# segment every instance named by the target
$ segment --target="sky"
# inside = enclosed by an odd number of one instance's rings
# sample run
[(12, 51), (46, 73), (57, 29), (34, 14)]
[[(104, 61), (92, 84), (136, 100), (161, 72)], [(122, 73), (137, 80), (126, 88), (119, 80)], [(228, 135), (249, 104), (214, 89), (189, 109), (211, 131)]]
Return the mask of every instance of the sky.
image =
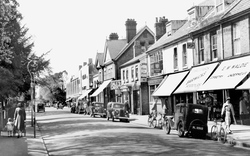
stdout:
[(79, 66), (86, 62), (91, 58), (95, 61), (96, 52), (103, 52), (104, 50), (105, 41), (111, 33), (117, 33), (120, 39), (126, 38), (126, 32), (125, 23), (127, 19), (134, 19), (137, 23), (137, 30), (146, 25), (155, 33), (155, 29), (154, 25), (156, 21), (156, 17), (162, 17), (164, 16), (170, 20), (182, 20), (188, 17), (187, 10), (203, 1), (204, 0), (18, 0), (20, 5), (19, 10), (23, 17), (22, 24), (29, 29), (28, 35), (32, 35), (32, 41), (35, 45), (33, 50), (38, 56), (49, 51), (51, 52), (45, 57), (50, 60), (51, 66), (54, 73), (66, 70), (70, 75), (77, 74)]

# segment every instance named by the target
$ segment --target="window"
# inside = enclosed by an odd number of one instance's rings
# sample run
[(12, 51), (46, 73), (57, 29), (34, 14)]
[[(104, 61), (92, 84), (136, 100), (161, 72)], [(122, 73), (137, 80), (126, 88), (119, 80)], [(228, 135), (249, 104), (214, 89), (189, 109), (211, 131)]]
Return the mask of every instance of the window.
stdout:
[(211, 61), (217, 58), (218, 57), (217, 52), (217, 36), (216, 32), (213, 32), (211, 35)]
[(153, 76), (161, 74), (161, 72), (163, 69), (163, 57), (161, 49), (160, 51), (153, 53), (155, 54), (150, 55), (150, 76)]
[(134, 79), (134, 67), (132, 65), (131, 70), (131, 78), (133, 82)]
[(225, 0), (216, 0), (216, 12), (219, 12), (223, 10), (223, 1)]
[(129, 78), (128, 73), (128, 69), (126, 69), (126, 81), (127, 83)]
[(237, 55), (241, 53), (240, 50), (241, 52), (240, 47), (240, 36), (239, 21), (237, 24), (236, 22), (233, 26), (233, 43), (234, 55)]
[(174, 48), (174, 69), (178, 69), (178, 61), (177, 48)]
[(183, 44), (182, 48), (183, 56), (183, 67), (186, 67), (187, 65), (187, 48), (186, 44)]
[(135, 68), (135, 77), (137, 81), (138, 79), (138, 73), (139, 75), (138, 65), (136, 65)]
[(199, 37), (198, 43), (199, 41), (199, 48), (198, 55), (199, 59), (198, 57), (199, 63), (205, 62), (204, 61), (204, 38), (203, 36)]
[(123, 81), (125, 81), (125, 70), (123, 70)]

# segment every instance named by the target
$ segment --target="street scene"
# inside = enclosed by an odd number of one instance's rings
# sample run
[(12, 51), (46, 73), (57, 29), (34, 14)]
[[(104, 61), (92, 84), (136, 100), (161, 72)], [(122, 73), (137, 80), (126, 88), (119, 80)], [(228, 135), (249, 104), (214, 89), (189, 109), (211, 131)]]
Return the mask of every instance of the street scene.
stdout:
[(64, 0), (0, 0), (0, 156), (53, 155), (57, 156), (84, 155), (185, 155), (232, 155), (250, 155), (250, 10), (250, 0), (177, 0), (173, 1), (159, 0), (155, 1), (147, 0), (96, 0), (88, 1), (76, 0), (72, 1)]
[[(25, 155), (25, 153), (31, 155), (109, 155), (185, 155), (229, 155), (233, 156), (240, 155), (249, 155), (249, 149), (234, 147), (228, 144), (223, 144), (219, 142), (208, 139), (179, 138), (176, 132), (172, 132), (170, 135), (166, 135), (163, 130), (151, 128), (147, 127), (147, 121), (138, 119), (138, 116), (132, 116), (130, 123), (115, 121), (116, 122), (108, 121), (104, 118), (97, 117), (93, 118), (88, 115), (78, 114), (71, 114), (69, 108), (65, 108), (62, 110), (57, 110), (56, 108), (46, 107), (46, 112), (37, 114), (38, 135), (35, 142), (33, 139), (33, 128), (27, 134), (27, 141), (24, 145), (20, 145), (15, 148), (19, 150), (24, 149), (19, 155)], [(41, 146), (39, 147), (33, 146), (32, 142)], [(17, 140), (20, 142), (26, 142), (24, 140)], [(6, 151), (6, 146), (1, 152)], [(13, 145), (19, 144), (16, 141)], [(6, 142), (10, 142), (9, 140), (5, 140)], [(1, 147), (3, 147), (1, 142)]]

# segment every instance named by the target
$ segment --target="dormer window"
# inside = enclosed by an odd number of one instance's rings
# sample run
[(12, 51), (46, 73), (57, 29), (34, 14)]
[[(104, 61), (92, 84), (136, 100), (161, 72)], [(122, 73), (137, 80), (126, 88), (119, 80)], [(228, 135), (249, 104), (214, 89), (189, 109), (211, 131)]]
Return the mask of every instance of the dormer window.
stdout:
[(171, 31), (171, 23), (170, 23), (166, 25), (166, 32), (167, 36), (171, 36), (172, 32)]
[(223, 9), (223, 4), (224, 0), (216, 0), (216, 4), (215, 2), (216, 7), (216, 11), (217, 13), (222, 11)]

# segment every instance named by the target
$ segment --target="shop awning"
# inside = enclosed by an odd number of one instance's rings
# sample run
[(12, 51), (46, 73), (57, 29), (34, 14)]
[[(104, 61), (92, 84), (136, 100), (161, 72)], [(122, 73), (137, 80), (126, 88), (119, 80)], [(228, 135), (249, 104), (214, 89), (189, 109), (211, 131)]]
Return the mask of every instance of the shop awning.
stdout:
[(94, 97), (101, 93), (103, 90), (104, 89), (109, 85), (112, 80), (107, 80), (103, 82), (100, 86), (91, 96), (92, 97)]
[(173, 74), (170, 75), (165, 77), (154, 93), (153, 92), (152, 96), (170, 96), (177, 87), (188, 73), (188, 71), (184, 72)]
[(82, 95), (77, 99), (79, 100), (85, 98), (92, 90), (92, 89), (88, 90), (85, 90)]
[(243, 57), (229, 60), (223, 61), (212, 75), (200, 88), (200, 90), (215, 90), (228, 89), (232, 89), (236, 87), (246, 76), (250, 71), (250, 56), (245, 56), (247, 57)]
[(181, 93), (185, 93), (196, 92), (203, 83), (204, 83), (214, 70), (218, 64), (219, 63), (211, 63), (213, 64), (209, 64), (196, 67), (193, 67), (188, 75), (182, 83), (177, 89), (174, 93), (175, 94)]
[(248, 78), (243, 84), (236, 88), (236, 89), (241, 90), (246, 90), (250, 89), (250, 78)]

